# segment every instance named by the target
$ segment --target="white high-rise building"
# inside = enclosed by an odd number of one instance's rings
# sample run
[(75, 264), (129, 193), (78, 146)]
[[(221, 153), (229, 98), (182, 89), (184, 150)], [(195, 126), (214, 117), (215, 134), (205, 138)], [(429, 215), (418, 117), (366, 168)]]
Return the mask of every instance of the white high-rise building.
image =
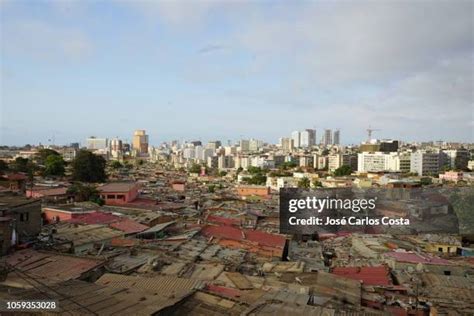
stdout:
[(108, 147), (108, 139), (106, 138), (97, 138), (93, 136), (92, 136), (86, 139), (86, 145), (87, 149), (92, 150), (106, 150)]
[(316, 131), (313, 129), (306, 129), (300, 133), (300, 147), (306, 148), (314, 146), (316, 142)]
[(410, 165), (410, 172), (416, 173), (420, 176), (424, 176), (429, 175), (438, 174), (440, 169), (440, 153), (432, 152), (420, 151), (420, 150), (411, 154)]
[(389, 153), (378, 152), (374, 153), (363, 152), (358, 154), (358, 172), (397, 172), (401, 171), (400, 164), (400, 154), (395, 152)]
[(301, 133), (298, 131), (294, 131), (291, 133), (291, 137), (293, 141), (293, 146), (296, 148), (300, 148), (301, 146)]

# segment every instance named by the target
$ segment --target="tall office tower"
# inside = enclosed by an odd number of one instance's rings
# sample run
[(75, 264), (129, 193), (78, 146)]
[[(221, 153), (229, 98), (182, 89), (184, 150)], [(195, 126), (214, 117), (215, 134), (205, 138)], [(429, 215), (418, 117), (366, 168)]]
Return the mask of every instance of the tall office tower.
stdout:
[(263, 141), (254, 139), (250, 139), (249, 142), (249, 151), (253, 152), (258, 151), (262, 146), (263, 148)]
[(240, 140), (240, 151), (243, 152), (248, 152), (250, 149), (250, 141), (248, 140)]
[(123, 151), (123, 147), (122, 140), (115, 138), (110, 141), (110, 148), (112, 156), (112, 157), (117, 158), (118, 158), (122, 155)]
[(148, 152), (148, 148), (149, 140), (148, 136), (145, 131), (146, 130), (137, 130), (134, 132), (132, 145), (134, 150), (136, 150), (139, 155), (142, 154), (147, 154)]
[(206, 148), (216, 150), (220, 147), (222, 146), (221, 141), (209, 141), (206, 147)]
[(316, 131), (313, 129), (306, 129), (300, 133), (300, 146), (304, 148), (306, 148), (314, 146), (316, 143)]
[(106, 138), (97, 138), (94, 136), (92, 136), (86, 139), (86, 145), (87, 149), (92, 150), (97, 150), (101, 149), (102, 150), (107, 149), (108, 145), (108, 139)]
[(301, 133), (298, 131), (294, 131), (291, 133), (291, 137), (293, 140), (293, 145), (295, 148), (299, 148), (301, 145)]
[(280, 140), (280, 144), (283, 151), (285, 152), (289, 152), (293, 151), (294, 146), (292, 138), (281, 138)]
[(326, 129), (324, 133), (324, 136), (323, 143), (325, 146), (333, 144), (332, 143), (332, 130), (330, 129)]
[(336, 130), (335, 132), (334, 130), (333, 139), (333, 144), (336, 145), (340, 145), (340, 130)]

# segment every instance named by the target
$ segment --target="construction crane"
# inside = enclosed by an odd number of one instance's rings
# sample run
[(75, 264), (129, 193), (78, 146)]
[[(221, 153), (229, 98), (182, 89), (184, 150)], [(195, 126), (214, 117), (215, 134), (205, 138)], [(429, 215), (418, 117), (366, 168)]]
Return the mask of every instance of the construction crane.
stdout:
[(375, 129), (371, 128), (370, 124), (369, 126), (370, 127), (366, 130), (368, 134), (368, 140), (367, 140), (369, 143), (372, 138), (372, 132), (376, 131), (380, 131), (380, 129)]

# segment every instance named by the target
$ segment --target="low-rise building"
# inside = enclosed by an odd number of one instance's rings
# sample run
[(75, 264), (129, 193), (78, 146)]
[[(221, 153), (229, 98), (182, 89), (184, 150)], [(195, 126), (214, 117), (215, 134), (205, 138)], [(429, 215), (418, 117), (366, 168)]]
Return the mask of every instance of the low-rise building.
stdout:
[(106, 205), (121, 205), (129, 203), (137, 199), (139, 194), (138, 190), (139, 188), (137, 183), (131, 182), (117, 182), (113, 183), (109, 183), (99, 187), (100, 197), (104, 200)]

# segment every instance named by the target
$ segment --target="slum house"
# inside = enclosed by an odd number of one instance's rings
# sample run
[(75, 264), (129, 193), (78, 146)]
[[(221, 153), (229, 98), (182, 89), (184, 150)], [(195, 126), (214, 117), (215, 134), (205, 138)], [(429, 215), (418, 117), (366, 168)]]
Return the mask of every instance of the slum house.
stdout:
[(27, 242), (33, 240), (41, 231), (42, 224), (41, 211), (41, 200), (35, 199), (28, 199), (22, 196), (9, 192), (0, 193), (0, 218), (2, 218), (3, 226), (6, 226), (8, 221), (10, 228), (3, 232), (3, 239), (0, 243), (6, 247), (8, 243), (14, 245)]
[(123, 205), (132, 202), (138, 198), (139, 192), (139, 187), (137, 183), (133, 182), (114, 182), (108, 183), (97, 188), (100, 193), (100, 197), (104, 200), (106, 205)]
[(286, 238), (281, 235), (272, 234), (255, 230), (249, 230), (241, 229), (229, 226), (217, 226), (205, 225), (201, 231), (201, 235), (217, 240), (216, 242), (223, 246), (231, 248), (240, 248), (257, 254), (263, 257), (277, 258), (280, 260), (287, 257), (288, 247)]
[(6, 257), (5, 260), (11, 271), (6, 280), (1, 284), (16, 287), (25, 287), (27, 288), (32, 286), (28, 280), (32, 278), (48, 284), (71, 280), (80, 280), (95, 281), (103, 272), (104, 261), (100, 259), (87, 258), (70, 255), (44, 251), (38, 251), (31, 249), (24, 249), (16, 252)]
[(94, 224), (92, 225), (81, 225), (64, 223), (56, 226), (52, 236), (57, 244), (56, 247), (64, 251), (69, 251), (75, 254), (78, 254), (90, 252), (94, 252), (98, 249), (102, 249), (106, 246), (110, 245), (113, 239), (125, 236), (124, 232), (101, 225)]

